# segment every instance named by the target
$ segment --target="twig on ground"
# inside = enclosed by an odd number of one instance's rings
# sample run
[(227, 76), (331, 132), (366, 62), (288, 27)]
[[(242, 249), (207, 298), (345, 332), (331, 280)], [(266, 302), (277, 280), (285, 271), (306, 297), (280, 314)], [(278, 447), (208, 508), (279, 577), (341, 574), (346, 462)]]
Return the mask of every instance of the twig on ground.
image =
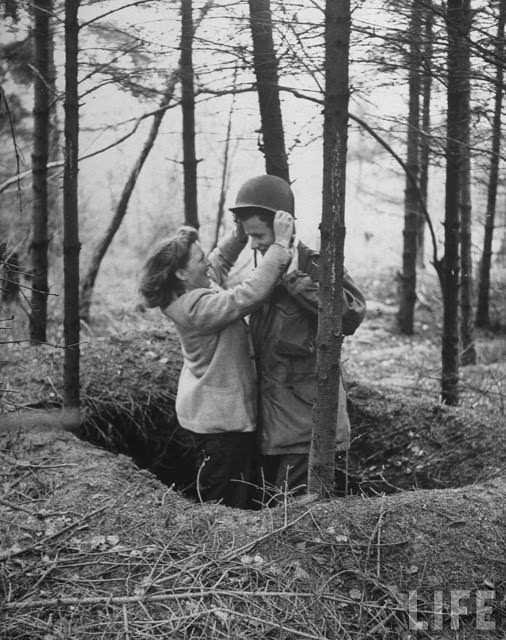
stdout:
[(222, 607), (218, 607), (213, 611), (220, 611), (232, 616), (245, 618), (254, 622), (272, 627), (279, 630), (281, 634), (288, 633), (304, 638), (307, 638), (311, 640), (321, 640), (321, 636), (316, 636), (285, 625), (284, 623), (279, 620), (271, 621), (251, 615)]
[(381, 543), (382, 525), (382, 521), (384, 513), (385, 497), (383, 494), (381, 501), (380, 513), (378, 521), (377, 530), (378, 531), (377, 536), (377, 546), (376, 569), (376, 574), (378, 579), (380, 578), (381, 568)]
[(130, 640), (128, 617), (126, 605), (127, 604), (123, 603), (122, 610), (123, 617), (124, 633), (124, 640)]
[(288, 529), (312, 512), (312, 508), (307, 510), (295, 519), (274, 530), (269, 532), (258, 538), (236, 549), (234, 549), (229, 552), (224, 554), (221, 559), (223, 561), (227, 561), (249, 551), (256, 546), (275, 535)]
[(14, 504), (8, 501), (1, 498), (0, 499), (0, 504), (9, 508), (13, 510), (18, 510), (23, 512), (31, 516), (36, 517), (34, 513), (27, 509), (19, 505)]
[(69, 524), (58, 531), (42, 539), (37, 541), (32, 545), (16, 551), (7, 551), (0, 554), (0, 561), (8, 560), (12, 558), (23, 554), (33, 550), (45, 544), (49, 541), (61, 535), (67, 531), (82, 524), (84, 522), (111, 506), (110, 501), (105, 505), (104, 505), (88, 514), (87, 514), (75, 522)]
[(30, 469), (54, 469), (58, 468), (73, 467), (77, 465), (74, 463), (48, 464), (36, 465), (29, 462), (18, 460), (13, 460), (4, 454), (0, 453), (0, 456), (8, 462), (13, 466)]
[(4, 605), (6, 609), (15, 610), (26, 608), (39, 608), (47, 606), (72, 606), (82, 604), (105, 605), (157, 602), (161, 602), (173, 600), (182, 600), (194, 598), (203, 598), (215, 596), (225, 596), (235, 598), (249, 598), (262, 597), (268, 600), (276, 597), (289, 599), (298, 598), (312, 598), (316, 596), (348, 604), (356, 604), (355, 600), (345, 597), (329, 596), (323, 593), (319, 594), (312, 592), (297, 592), (260, 590), (244, 591), (234, 590), (197, 589), (182, 591), (177, 593), (173, 591), (165, 593), (151, 594), (152, 595), (116, 596), (70, 597), (64, 598), (26, 600), (21, 602), (12, 602)]
[(40, 584), (44, 581), (57, 566), (57, 560), (55, 559), (46, 570), (37, 580), (33, 585), (31, 588), (34, 592)]

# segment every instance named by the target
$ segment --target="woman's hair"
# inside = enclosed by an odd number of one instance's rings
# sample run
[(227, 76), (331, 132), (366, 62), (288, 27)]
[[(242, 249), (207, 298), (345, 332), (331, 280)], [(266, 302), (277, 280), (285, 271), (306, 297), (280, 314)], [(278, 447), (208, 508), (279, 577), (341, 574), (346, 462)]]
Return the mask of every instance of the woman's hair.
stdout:
[(176, 274), (177, 270), (186, 266), (189, 260), (191, 245), (198, 240), (198, 231), (192, 227), (180, 226), (174, 235), (161, 241), (154, 249), (146, 261), (143, 268), (139, 288), (140, 293), (144, 298), (148, 307), (157, 307), (164, 308), (170, 304), (174, 298), (184, 293), (184, 286)]

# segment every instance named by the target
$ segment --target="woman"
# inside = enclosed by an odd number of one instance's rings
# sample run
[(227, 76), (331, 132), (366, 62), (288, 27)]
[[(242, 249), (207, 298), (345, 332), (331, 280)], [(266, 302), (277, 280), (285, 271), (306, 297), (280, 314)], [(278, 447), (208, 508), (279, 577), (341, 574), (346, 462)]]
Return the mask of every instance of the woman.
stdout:
[(274, 242), (266, 252), (261, 264), (244, 282), (228, 290), (222, 287), (231, 267), (248, 239), (240, 223), (207, 259), (198, 240), (197, 231), (190, 227), (180, 227), (174, 236), (162, 242), (147, 260), (140, 289), (149, 307), (160, 307), (163, 313), (173, 321), (181, 341), (184, 361), (179, 381), (176, 402), (176, 412), (185, 438), (191, 445), (197, 473), (197, 491), (201, 500), (220, 500), (226, 505), (243, 508), (247, 506), (255, 476), (255, 438), (257, 401), (255, 368), (246, 324), (243, 319), (267, 297), (290, 261), (289, 246), (293, 231), (293, 217), (282, 210), (274, 216)]

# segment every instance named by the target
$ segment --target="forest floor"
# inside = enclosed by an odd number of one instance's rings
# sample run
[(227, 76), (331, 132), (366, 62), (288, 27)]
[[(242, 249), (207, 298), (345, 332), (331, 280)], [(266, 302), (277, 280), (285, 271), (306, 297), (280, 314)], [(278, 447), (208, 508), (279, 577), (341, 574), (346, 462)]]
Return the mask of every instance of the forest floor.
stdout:
[(341, 461), (341, 497), (326, 501), (285, 495), (279, 507), (244, 512), (188, 499), (179, 492), (187, 482), (184, 453), (178, 445), (173, 404), (180, 361), (178, 341), (163, 319), (152, 313), (105, 311), (87, 332), (82, 349), (83, 426), (77, 437), (60, 427), (62, 350), (48, 345), (35, 348), (22, 343), (7, 345), (1, 364), (0, 464), (0, 638), (40, 640), (103, 638), (252, 639), (481, 638), (506, 637), (506, 335), (500, 331), (477, 334), (478, 363), (461, 371), (461, 406), (453, 409), (439, 404), (440, 350), (440, 309), (437, 299), (426, 294), (419, 303), (415, 336), (402, 336), (397, 332), (393, 300), (375, 291), (378, 302), (370, 302), (367, 319), (354, 336), (347, 338), (343, 351), (353, 438), (347, 466)]

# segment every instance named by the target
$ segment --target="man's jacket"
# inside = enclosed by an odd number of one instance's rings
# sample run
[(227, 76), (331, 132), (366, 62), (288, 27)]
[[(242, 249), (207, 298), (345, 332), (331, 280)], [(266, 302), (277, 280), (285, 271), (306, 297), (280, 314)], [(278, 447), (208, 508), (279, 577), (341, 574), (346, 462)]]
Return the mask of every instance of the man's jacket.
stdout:
[[(265, 455), (278, 455), (292, 453), (308, 453), (311, 439), (313, 405), (316, 399), (316, 341), (319, 287), (319, 253), (299, 243), (297, 248), (298, 254), (298, 269), (283, 276), (267, 301), (250, 316), (250, 325), (256, 357), (259, 392), (259, 431), (261, 452)], [(342, 326), (345, 336), (354, 333), (364, 317), (366, 308), (364, 297), (345, 270), (343, 292), (344, 301)], [(344, 389), (341, 380), (340, 385), (339, 412), (337, 418), (337, 449), (341, 450), (349, 448), (349, 426)]]

